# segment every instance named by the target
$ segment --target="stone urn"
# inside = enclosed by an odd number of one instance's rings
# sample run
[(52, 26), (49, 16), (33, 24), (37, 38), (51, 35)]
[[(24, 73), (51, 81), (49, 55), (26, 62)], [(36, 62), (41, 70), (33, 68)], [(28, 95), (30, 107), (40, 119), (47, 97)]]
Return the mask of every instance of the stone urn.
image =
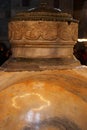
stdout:
[[(78, 23), (69, 15), (65, 13), (58, 12), (57, 10), (47, 9), (44, 10), (44, 5), (43, 8), (34, 9), (27, 12), (20, 13), (15, 16), (9, 23), (9, 38), (12, 45), (13, 55), (10, 60), (3, 65), (0, 70), (0, 130), (87, 130), (87, 67), (79, 64), (76, 65), (77, 61), (73, 57), (73, 47), (78, 37)], [(37, 69), (34, 68), (38, 65)], [(45, 59), (48, 58), (48, 60)]]

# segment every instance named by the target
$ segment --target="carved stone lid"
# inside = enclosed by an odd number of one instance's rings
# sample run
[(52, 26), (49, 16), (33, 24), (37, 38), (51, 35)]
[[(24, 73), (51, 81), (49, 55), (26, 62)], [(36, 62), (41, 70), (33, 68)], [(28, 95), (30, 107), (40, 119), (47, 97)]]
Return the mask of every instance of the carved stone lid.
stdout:
[(28, 10), (23, 12), (17, 13), (15, 17), (12, 18), (12, 22), (14, 20), (19, 20), (19, 21), (23, 20), (28, 21), (39, 21), (37, 20), (44, 21), (64, 21), (79, 22), (77, 20), (73, 19), (72, 15), (67, 13), (62, 13), (60, 9), (54, 8), (49, 8), (51, 7), (46, 8), (44, 5), (40, 5), (42, 6), (36, 8), (32, 8)]

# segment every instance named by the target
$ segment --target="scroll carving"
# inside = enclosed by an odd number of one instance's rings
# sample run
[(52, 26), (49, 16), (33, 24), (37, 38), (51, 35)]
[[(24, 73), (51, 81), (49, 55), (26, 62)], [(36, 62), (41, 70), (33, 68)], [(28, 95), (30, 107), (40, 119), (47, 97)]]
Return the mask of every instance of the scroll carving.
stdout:
[(73, 24), (72, 29), (73, 27), (73, 32), (72, 39), (75, 41), (77, 41), (78, 37), (78, 24)]
[(25, 41), (28, 40), (39, 40), (40, 37), (42, 40), (51, 41), (59, 39), (61, 40), (68, 41), (73, 41), (77, 40), (78, 35), (78, 31), (77, 27), (78, 28), (76, 23), (70, 23), (70, 24), (67, 22), (53, 22), (49, 21), (51, 22), (44, 21), (46, 22), (42, 21), (41, 22), (37, 21), (22, 21), (24, 22), (20, 21), (13, 21), (15, 22), (11, 22), (9, 26), (9, 38), (12, 40), (20, 40), (25, 39)]
[(26, 31), (25, 38), (29, 40), (35, 40), (39, 39), (40, 36), (43, 40), (52, 40), (57, 39), (57, 30), (56, 25), (48, 23), (44, 22), (46, 23), (42, 22), (41, 23), (39, 22), (34, 22), (33, 24), (33, 21), (31, 25), (29, 22), (28, 27), (30, 29), (27, 30), (26, 28)]
[(41, 35), (44, 40), (56, 40), (57, 38), (57, 24), (52, 22), (50, 22), (45, 24), (43, 23), (42, 22)]
[(30, 22), (28, 23), (27, 24), (27, 25), (25, 29), (25, 34), (24, 35), (25, 39), (31, 40), (35, 40), (39, 39), (40, 35), (40, 25), (36, 22)]
[(69, 24), (66, 22), (64, 23), (62, 25), (62, 23), (58, 25), (58, 37), (63, 40), (68, 41), (66, 40), (71, 40), (72, 38), (72, 32), (71, 25), (67, 25)]
[(22, 34), (23, 36), (22, 31), (23, 33), (23, 28), (22, 24), (19, 23), (21, 22), (11, 22), (9, 28), (9, 35), (10, 39), (17, 40), (23, 39), (22, 38)]

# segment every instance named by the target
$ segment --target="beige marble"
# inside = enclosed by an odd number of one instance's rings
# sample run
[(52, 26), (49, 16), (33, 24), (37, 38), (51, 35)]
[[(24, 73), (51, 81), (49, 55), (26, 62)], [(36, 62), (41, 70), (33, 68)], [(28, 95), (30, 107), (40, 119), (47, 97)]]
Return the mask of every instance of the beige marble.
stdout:
[(36, 71), (38, 72), (32, 71), (25, 71), (7, 72), (1, 71), (0, 74), (0, 130), (31, 130), (29, 129), (36, 130), (66, 130), (87, 130), (87, 67), (85, 66), (79, 66), (72, 69), (49, 70), (43, 71)]

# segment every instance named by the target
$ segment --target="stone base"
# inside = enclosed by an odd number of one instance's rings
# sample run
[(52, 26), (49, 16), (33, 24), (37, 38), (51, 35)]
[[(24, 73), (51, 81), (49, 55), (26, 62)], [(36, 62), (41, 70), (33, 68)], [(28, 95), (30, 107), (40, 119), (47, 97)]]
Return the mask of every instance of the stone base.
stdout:
[(18, 71), (16, 70), (21, 71), (25, 71), (23, 70), (28, 71), (37, 71), (50, 70), (54, 70), (65, 69), (69, 69), (80, 65), (79, 61), (75, 60), (73, 56), (72, 58), (12, 58), (10, 59), (1, 66), (1, 70), (10, 71)]
[(36, 45), (32, 46), (31, 44), (31, 47), (27, 45), (22, 45), (24, 46), (17, 46), (13, 47), (13, 51), (12, 49), (13, 53), (13, 57), (18, 58), (22, 57), (23, 58), (67, 58), (65, 57), (69, 58), (72, 57), (73, 51), (73, 47), (69, 45), (65, 46), (63, 46), (65, 45), (50, 47), (54, 45), (47, 46), (49, 47), (43, 47), (41, 44), (41, 48), (39, 44), (39, 48), (37, 45), (35, 46)]

